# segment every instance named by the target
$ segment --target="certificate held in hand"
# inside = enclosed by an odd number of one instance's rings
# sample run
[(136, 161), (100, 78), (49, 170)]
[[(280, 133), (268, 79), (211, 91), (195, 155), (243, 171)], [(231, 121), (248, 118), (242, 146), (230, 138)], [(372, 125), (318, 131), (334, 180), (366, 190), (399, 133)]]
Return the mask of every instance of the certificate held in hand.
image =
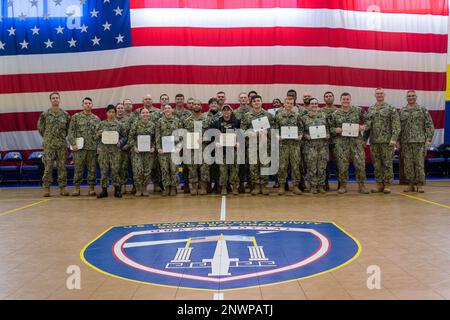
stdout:
[(171, 153), (175, 151), (175, 137), (173, 136), (163, 136), (162, 139), (162, 145), (163, 153)]
[(149, 135), (138, 135), (137, 138), (137, 147), (139, 152), (150, 152), (151, 150), (151, 136)]
[(219, 140), (220, 145), (224, 146), (225, 147), (234, 147), (236, 144), (236, 134), (234, 133), (222, 133), (220, 136), (220, 142)]
[(200, 136), (198, 132), (187, 132), (186, 139), (186, 143), (187, 149), (199, 149), (200, 147), (199, 142)]
[(281, 126), (281, 138), (284, 139), (297, 139), (298, 137), (298, 127), (296, 126)]
[(102, 138), (101, 140), (103, 144), (108, 145), (114, 145), (118, 143), (119, 141), (119, 133), (116, 131), (103, 131), (102, 134)]
[(326, 129), (325, 125), (321, 125), (317, 126), (310, 126), (309, 129), (310, 136), (312, 140), (318, 139), (322, 139), (326, 138)]
[(359, 124), (349, 123), (343, 123), (342, 126), (342, 136), (349, 137), (358, 137), (359, 135)]
[[(84, 145), (84, 138), (82, 137), (78, 137), (80, 138), (76, 138), (75, 143), (78, 149), (79, 150), (83, 149)], [(73, 150), (72, 146), (70, 144), (70, 150)]]
[(253, 130), (256, 132), (262, 131), (270, 129), (270, 124), (268, 119), (267, 116), (266, 116), (252, 120), (252, 122)]

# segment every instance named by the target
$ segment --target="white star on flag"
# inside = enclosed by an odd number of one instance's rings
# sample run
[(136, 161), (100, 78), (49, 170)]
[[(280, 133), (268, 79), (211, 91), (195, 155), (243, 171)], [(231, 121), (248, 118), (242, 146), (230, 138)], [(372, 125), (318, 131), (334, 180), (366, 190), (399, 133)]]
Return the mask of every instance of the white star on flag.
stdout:
[(50, 16), (50, 14), (46, 13), (43, 15), (44, 20), (48, 20)]
[(6, 30), (9, 32), (9, 36), (11, 36), (15, 35), (16, 28), (15, 30), (11, 25), (10, 29)]
[(76, 47), (76, 44), (77, 40), (74, 40), (72, 36), (71, 40), (67, 41), (69, 43), (69, 47)]
[(40, 29), (35, 26), (33, 27), (35, 28), (29, 29), (32, 31), (32, 35), (39, 35), (39, 31)]
[(61, 4), (62, 0), (53, 0), (55, 4), (55, 6), (59, 6), (57, 5), (61, 6)]
[(87, 29), (89, 27), (84, 24), (80, 27), (82, 33), (83, 32), (87, 32)]
[(116, 16), (118, 15), (122, 15), (122, 13), (123, 9), (122, 9), (118, 6), (117, 8), (112, 11), (114, 11)]
[(105, 24), (101, 25), (104, 27), (104, 31), (108, 30), (112, 30), (110, 28), (112, 24), (108, 23), (108, 21), (106, 21)]
[(31, 3), (31, 7), (33, 7), (33, 6), (37, 7), (38, 3), (38, 1), (36, 0), (31, 0), (30, 3)]
[(1, 40), (0, 43), (0, 48), (1, 50), (5, 50), (5, 42), (4, 44)]
[(55, 28), (57, 32), (58, 35), (60, 33), (63, 34), (63, 31), (64, 27), (61, 27), (60, 25), (56, 28)]
[(91, 14), (91, 18), (94, 17), (98, 17), (98, 13), (100, 12), (96, 11), (95, 7), (90, 13)]
[(28, 46), (29, 44), (24, 38), (23, 42), (19, 43), (21, 45), (21, 49), (28, 49)]
[(97, 38), (96, 36), (92, 39), (90, 40), (93, 42), (93, 46), (98, 45), (100, 45), (100, 42), (101, 38)]
[(26, 19), (26, 15), (22, 12), (18, 17), (20, 21), (24, 21)]
[(123, 43), (124, 35), (123, 37), (120, 33), (117, 37), (114, 38), (117, 39), (117, 45), (119, 43)]
[(46, 48), (53, 48), (53, 44), (54, 42), (49, 39), (45, 42), (44, 43), (46, 46)]

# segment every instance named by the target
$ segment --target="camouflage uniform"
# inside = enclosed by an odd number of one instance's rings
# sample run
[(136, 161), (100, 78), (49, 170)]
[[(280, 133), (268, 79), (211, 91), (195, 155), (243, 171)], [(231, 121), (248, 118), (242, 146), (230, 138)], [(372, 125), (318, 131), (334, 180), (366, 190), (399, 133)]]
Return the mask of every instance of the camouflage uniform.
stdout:
[(65, 110), (59, 110), (56, 114), (50, 109), (41, 114), (38, 121), (38, 130), (43, 139), (43, 146), (44, 150), (42, 160), (44, 165), (43, 184), (46, 188), (50, 187), (53, 179), (52, 178), (53, 163), (56, 161), (58, 176), (58, 183), (60, 187), (65, 187), (67, 184), (67, 171), (65, 166), (67, 161), (67, 145), (66, 136), (67, 136), (70, 123), (70, 116)]
[(400, 116), (401, 129), (399, 138), (404, 164), (404, 171), (406, 178), (410, 184), (415, 185), (422, 186), (425, 182), (424, 159), (426, 155), (426, 148), (425, 143), (432, 140), (434, 133), (434, 125), (428, 110), (421, 106), (417, 105), (410, 110), (407, 106), (401, 109)]
[(75, 169), (74, 176), (74, 185), (79, 187), (82, 181), (84, 168), (86, 166), (88, 170), (88, 182), (90, 186), (94, 186), (96, 183), (96, 171), (97, 149), (98, 140), (97, 135), (97, 129), (100, 122), (99, 117), (93, 114), (87, 114), (84, 112), (79, 112), (73, 116), (69, 128), (68, 140), (70, 145), (75, 145), (76, 139), (82, 137), (84, 140), (84, 144), (83, 149), (73, 152)]
[[(120, 155), (120, 184), (122, 185), (126, 185), (128, 181), (128, 176), (130, 164), (131, 164), (130, 149), (124, 150), (123, 149), (124, 146), (130, 143), (126, 142), (125, 142), (123, 146), (121, 146)], [(122, 125), (125, 130), (126, 139), (127, 138), (128, 138), (131, 122), (131, 116), (127, 115), (125, 115), (120, 118), (116, 117), (116, 120)]]
[[(165, 189), (168, 190), (168, 188), (172, 187), (176, 188), (178, 185), (178, 166), (172, 162), (171, 153), (165, 153), (159, 156), (159, 160), (161, 169), (162, 177), (162, 182)], [(174, 116), (170, 119), (163, 116), (158, 120), (155, 131), (156, 139), (156, 149), (162, 149), (162, 137), (167, 136), (171, 136), (173, 132), (181, 127), (181, 123), (178, 117)], [(179, 141), (175, 141), (176, 144)]]
[[(300, 140), (300, 147), (301, 151), (300, 158), (300, 185), (301, 189), (305, 189), (305, 181), (307, 173), (306, 167), (305, 150), (304, 145), (305, 147), (305, 139)], [(298, 114), (302, 117), (307, 114), (308, 114), (308, 109), (301, 105), (297, 105), (298, 110)]]
[[(304, 145), (304, 152), (306, 168), (307, 180), (312, 189), (322, 188), (325, 186), (326, 170), (327, 163), (329, 158), (328, 139), (306, 139)], [(314, 126), (325, 125), (327, 132), (329, 131), (327, 118), (323, 112), (319, 112), (315, 115), (309, 112), (301, 118), (302, 120), (305, 134), (309, 135), (309, 127)]]
[[(300, 170), (300, 156), (301, 152), (300, 147), (300, 141), (297, 139), (280, 139), (280, 155), (279, 182), (282, 186), (286, 181), (288, 174), (288, 166), (291, 165), (292, 177), (293, 183), (298, 186), (301, 177)], [(298, 134), (300, 137), (303, 133), (303, 124), (300, 115), (294, 112), (295, 111), (289, 112), (283, 109), (282, 111), (277, 113), (275, 120), (278, 128), (285, 126), (296, 126), (298, 129)]]
[[(180, 121), (181, 124), (185, 120), (193, 114), (190, 110), (184, 108), (180, 111), (179, 111), (175, 108), (173, 113), (175, 117), (177, 117)], [(185, 192), (188, 192), (189, 188), (188, 189), (190, 173), (189, 172), (189, 166), (183, 163), (182, 165), (183, 183), (183, 187)], [(181, 155), (182, 157), (182, 152)]]
[(358, 137), (345, 137), (336, 133), (336, 128), (342, 128), (342, 123), (364, 124), (364, 112), (360, 107), (350, 106), (349, 110), (347, 113), (342, 109), (338, 109), (333, 113), (329, 119), (331, 137), (333, 138), (334, 142), (335, 159), (336, 159), (338, 170), (338, 178), (340, 183), (345, 186), (348, 180), (348, 169), (350, 161), (352, 161), (355, 168), (355, 172), (356, 180), (360, 183), (364, 183), (366, 178), (365, 165), (364, 139), (360, 133)]
[(244, 106), (239, 106), (237, 109), (233, 110), (234, 116), (241, 121), (243, 120), (244, 115), (248, 112), (252, 111), (252, 108), (248, 105)]
[(378, 185), (384, 185), (388, 186), (392, 183), (393, 177), (393, 166), (394, 146), (390, 144), (390, 140), (397, 141), (400, 131), (400, 124), (399, 115), (395, 108), (385, 102), (380, 106), (375, 105), (371, 106), (366, 114), (366, 129), (369, 133), (371, 158), (375, 169), (375, 178)]
[[(210, 182), (215, 184), (214, 185), (214, 189), (215, 189), (219, 186), (220, 180), (219, 182), (220, 177), (220, 173), (219, 166), (215, 163), (214, 163), (209, 166), (210, 174)], [(214, 113), (210, 110), (206, 113), (207, 122), (208, 126), (209, 127), (219, 119), (222, 115), (221, 111), (216, 111), (218, 112)], [(215, 153), (213, 150), (213, 155), (214, 157)]]
[[(195, 184), (201, 182), (205, 183), (209, 182), (209, 167), (203, 160), (201, 164), (195, 164), (195, 159), (194, 155), (195, 151), (194, 149), (190, 150), (191, 154), (191, 163), (184, 164), (187, 166), (189, 174), (189, 183)], [(193, 133), (194, 131), (194, 126), (197, 121), (202, 123), (202, 132), (200, 133), (200, 139), (207, 128), (209, 127), (208, 122), (206, 115), (202, 113), (199, 117), (195, 117), (194, 113), (182, 121), (182, 127), (188, 131), (186, 132)], [(203, 142), (203, 149), (207, 144)]]
[[(331, 175), (330, 168), (330, 163), (333, 159), (335, 166), (335, 175), (339, 180), (338, 167), (337, 162), (335, 154), (335, 144), (333, 135), (332, 134), (329, 140), (329, 155), (330, 155), (326, 170), (326, 185), (329, 190), (329, 188), (328, 181)], [(320, 109), (320, 111), (324, 113), (327, 117), (329, 122), (330, 121), (331, 115), (338, 109), (336, 106), (332, 105), (333, 106), (326, 106)]]
[[(253, 150), (249, 149), (249, 156), (251, 151), (256, 153), (257, 164), (249, 164), (250, 170), (250, 177), (253, 184), (266, 185), (268, 181), (268, 175), (261, 175), (261, 168), (269, 168), (269, 164), (261, 164), (259, 157), (259, 142), (262, 136), (258, 136), (257, 141), (257, 147)], [(261, 109), (260, 111), (256, 112), (253, 110), (245, 114), (241, 124), (241, 127), (245, 133), (245, 131), (253, 128), (252, 124), (252, 120), (264, 117), (268, 118), (272, 130), (275, 126), (274, 117), (267, 110)], [(270, 130), (268, 130), (267, 135), (267, 144), (268, 150), (267, 155), (270, 156)]]
[[(240, 164), (239, 167), (239, 174), (240, 192), (243, 193), (245, 192), (244, 185), (244, 181), (250, 182), (250, 169), (248, 161), (249, 157), (248, 156), (248, 142), (246, 139), (245, 152), (245, 164)], [(240, 106), (236, 109), (233, 112), (236, 118), (238, 119), (242, 122), (244, 117), (246, 113), (251, 111), (253, 109), (248, 105), (244, 106)]]
[(155, 152), (143, 152), (135, 153), (133, 149), (138, 147), (138, 143), (137, 143), (139, 135), (150, 135), (151, 143), (151, 148), (155, 148), (155, 124), (149, 120), (147, 123), (142, 120), (137, 120), (132, 126), (129, 133), (128, 143), (129, 143), (132, 154), (132, 161), (133, 175), (136, 188), (139, 193), (142, 189), (146, 189), (150, 181), (150, 177), (152, 168), (154, 167), (153, 163), (155, 162)]
[(102, 132), (107, 131), (114, 131), (119, 133), (119, 145), (121, 145), (125, 142), (126, 138), (126, 132), (124, 128), (119, 121), (115, 120), (111, 123), (106, 120), (99, 122), (97, 133), (99, 142), (97, 150), (98, 152), (98, 159), (101, 175), (101, 188), (108, 188), (108, 182), (109, 170), (111, 167), (111, 177), (112, 183), (114, 187), (119, 187), (121, 184), (120, 167), (120, 150), (117, 145), (103, 144), (101, 141)]

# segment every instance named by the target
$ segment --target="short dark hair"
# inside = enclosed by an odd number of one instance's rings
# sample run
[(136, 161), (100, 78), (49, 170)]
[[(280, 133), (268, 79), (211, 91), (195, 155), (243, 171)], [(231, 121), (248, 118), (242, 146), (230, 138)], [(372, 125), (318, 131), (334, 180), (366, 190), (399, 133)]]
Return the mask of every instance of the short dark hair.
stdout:
[(209, 105), (214, 102), (218, 103), (216, 102), (218, 102), (217, 98), (213, 98), (215, 97), (211, 98), (208, 100), (208, 105)]
[(253, 96), (250, 101), (251, 104), (255, 99), (259, 99), (258, 98), (262, 100), (262, 97), (261, 96), (257, 94), (258, 95)]
[(82, 102), (85, 102), (83, 101), (87, 100), (91, 102), (93, 101), (92, 98), (88, 97), (84, 97), (86, 98), (83, 98)]
[(248, 92), (248, 96), (252, 94), (256, 94), (257, 96), (257, 92), (253, 90)]
[[(324, 98), (325, 96), (325, 95), (330, 94), (334, 97), (334, 93), (330, 91), (328, 91), (324, 93)], [(341, 96), (342, 96), (342, 95), (341, 94)]]
[(185, 96), (181, 93), (179, 93), (175, 95), (175, 98), (179, 98), (180, 97), (185, 98)]
[(163, 94), (160, 95), (160, 101), (163, 96), (167, 96), (169, 98), (168, 94), (163, 93)]
[(112, 104), (109, 104), (106, 108), (106, 112), (111, 111), (109, 110), (114, 110), (116, 113), (116, 106)]
[(225, 94), (225, 92), (224, 91), (220, 91), (216, 93), (216, 95), (221, 94)]
[(51, 99), (53, 95), (57, 95), (59, 98), (60, 96), (59, 92), (52, 92), (51, 94), (50, 92), (49, 99)]
[(341, 94), (340, 98), (342, 99), (342, 97), (347, 96), (351, 97), (351, 94), (347, 92), (345, 92)]
[(296, 96), (297, 94), (296, 90), (292, 89), (290, 89), (287, 91), (287, 95), (289, 95), (289, 93), (294, 93)]

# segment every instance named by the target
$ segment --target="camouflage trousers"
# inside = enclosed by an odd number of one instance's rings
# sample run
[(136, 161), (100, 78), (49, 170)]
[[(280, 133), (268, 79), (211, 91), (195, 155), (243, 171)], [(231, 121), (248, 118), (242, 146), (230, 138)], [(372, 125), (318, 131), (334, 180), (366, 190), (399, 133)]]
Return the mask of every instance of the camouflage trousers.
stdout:
[(326, 168), (329, 157), (329, 152), (328, 143), (326, 139), (318, 139), (316, 140), (309, 140), (305, 141), (304, 148), (304, 152), (306, 168), (306, 173), (308, 182), (311, 187), (314, 188), (325, 185), (326, 173)]
[(125, 186), (128, 182), (129, 170), (129, 168), (131, 164), (131, 159), (130, 150), (121, 150), (120, 153), (120, 184)]
[(239, 182), (242, 186), (245, 182), (249, 183), (251, 179), (250, 178), (250, 169), (248, 157), (248, 146), (246, 142), (245, 155), (245, 164), (239, 164), (239, 175), (238, 173), (239, 178)]
[(270, 158), (270, 139), (267, 139), (267, 146), (268, 150), (260, 150), (260, 146), (259, 142), (261, 138), (258, 138), (258, 144), (253, 147), (250, 143), (248, 152), (249, 158), (249, 165), (250, 177), (253, 184), (267, 184), (269, 176), (261, 173), (262, 169), (264, 168), (268, 169), (270, 167), (270, 163), (264, 164), (261, 161), (260, 154), (266, 154)]
[(97, 150), (86, 150), (82, 149), (73, 153), (75, 170), (74, 168), (74, 177), (73, 181), (75, 186), (80, 186), (83, 178), (84, 167), (86, 166), (88, 171), (88, 175), (87, 179), (89, 185), (96, 185), (96, 172), (97, 154)]
[(161, 155), (158, 155), (159, 160), (161, 169), (162, 180), (163, 186), (165, 189), (171, 187), (177, 187), (178, 185), (178, 165), (172, 162), (171, 155), (170, 153), (165, 153)]
[(425, 164), (426, 148), (424, 143), (406, 143), (401, 145), (401, 151), (403, 159), (404, 167), (404, 172), (405, 176), (409, 183), (417, 185), (423, 185), (425, 182)]
[(136, 188), (143, 187), (147, 187), (150, 182), (151, 171), (154, 165), (155, 157), (154, 153), (148, 152), (142, 152), (137, 154), (133, 152), (132, 157), (131, 155), (133, 172), (133, 177)]
[[(226, 157), (224, 153), (223, 160), (223, 164), (219, 164), (219, 169), (220, 173), (219, 184), (222, 187), (226, 187), (229, 182), (232, 185), (237, 185), (239, 182), (239, 166), (237, 163), (237, 156), (236, 151), (235, 149), (233, 163), (229, 164), (227, 164)], [(231, 161), (231, 156), (230, 159)]]
[(329, 143), (329, 159), (327, 164), (326, 173), (326, 181), (327, 183), (331, 176), (330, 163), (332, 161), (334, 161), (334, 170), (335, 176), (339, 181), (339, 170), (337, 162), (336, 153), (336, 148), (335, 143)]
[(305, 147), (305, 140), (301, 140), (303, 141), (300, 141), (300, 160), (299, 164), (300, 176), (300, 185), (304, 186), (305, 184), (305, 179), (307, 179), (307, 167), (306, 162)]
[(48, 149), (44, 150), (42, 160), (44, 167), (44, 173), (42, 179), (44, 187), (50, 187), (53, 180), (52, 172), (53, 170), (53, 165), (56, 161), (57, 172), (58, 176), (58, 183), (60, 187), (65, 187), (67, 184), (67, 171), (65, 166), (67, 161), (67, 153), (66, 148), (62, 149)]
[(374, 171), (376, 183), (381, 184), (385, 184), (390, 185), (393, 180), (393, 167), (394, 147), (387, 143), (374, 143), (370, 145), (371, 159), (374, 167)]
[(355, 175), (357, 182), (362, 183), (365, 181), (366, 177), (365, 164), (365, 160), (364, 141), (362, 141), (358, 138), (343, 138), (335, 143), (335, 158), (337, 163), (338, 171), (338, 178), (341, 183), (347, 183), (349, 176), (348, 172), (349, 166), (350, 161), (352, 161), (355, 169)]
[(112, 151), (111, 150), (105, 151), (107, 150), (101, 150), (98, 155), (98, 159), (101, 175), (101, 180), (100, 180), (102, 188), (108, 188), (109, 173), (109, 169), (111, 169), (111, 177), (112, 183), (115, 187), (121, 185), (121, 178), (120, 173), (121, 165), (120, 161), (121, 159), (120, 150), (116, 150)]
[(159, 155), (156, 155), (154, 159), (153, 165), (151, 171), (151, 181), (156, 185), (160, 184), (162, 180), (161, 173), (160, 163), (158, 159)]
[(190, 155), (190, 159), (184, 159), (188, 162), (183, 163), (183, 178), (186, 183), (210, 182), (210, 166), (203, 162), (201, 158), (202, 154), (200, 153), (196, 156), (194, 150), (190, 150), (191, 154)]
[(293, 184), (297, 185), (300, 181), (300, 159), (301, 155), (300, 150), (300, 145), (299, 141), (295, 140), (296, 141), (282, 141), (280, 144), (280, 157), (279, 162), (278, 181), (281, 185), (285, 183), (288, 176), (288, 172), (289, 164), (291, 165), (291, 172), (292, 180)]

